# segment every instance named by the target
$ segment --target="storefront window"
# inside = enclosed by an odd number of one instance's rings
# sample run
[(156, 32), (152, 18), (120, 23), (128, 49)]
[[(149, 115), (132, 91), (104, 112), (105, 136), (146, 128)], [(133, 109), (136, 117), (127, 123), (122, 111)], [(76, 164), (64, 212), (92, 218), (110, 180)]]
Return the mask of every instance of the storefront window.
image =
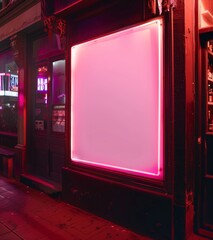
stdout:
[(53, 69), (52, 82), (53, 80), (52, 89), (52, 101), (53, 105), (65, 104), (65, 60), (61, 60), (53, 62)]
[(52, 112), (52, 131), (57, 132), (65, 132), (65, 83), (65, 60), (61, 60), (53, 62), (52, 83), (52, 103), (53, 107)]
[(71, 127), (71, 159), (75, 162), (97, 166), (102, 168), (120, 171), (128, 173), (162, 180), (164, 176), (163, 141), (163, 33), (162, 28), (163, 24), (161, 20), (156, 20), (145, 24), (138, 26), (87, 42), (72, 47), (71, 52)]
[(198, 3), (199, 9), (199, 28), (204, 28), (208, 27), (213, 26), (213, 5), (212, 0), (199, 0), (199, 5)]
[(0, 132), (17, 133), (17, 113), (18, 93), (18, 68), (16, 64), (13, 60), (13, 56), (12, 51), (9, 51), (2, 54), (0, 54)]
[[(51, 124), (53, 132), (65, 132), (65, 60), (58, 60), (46, 65), (41, 66), (37, 68), (36, 89), (36, 98), (35, 121), (35, 129), (41, 131), (49, 129)], [(49, 116), (51, 112), (51, 117)]]
[(36, 91), (36, 100), (35, 119), (35, 129), (38, 130), (45, 130), (47, 125), (48, 111), (47, 105), (48, 101), (48, 71), (47, 66), (41, 66), (37, 68)]

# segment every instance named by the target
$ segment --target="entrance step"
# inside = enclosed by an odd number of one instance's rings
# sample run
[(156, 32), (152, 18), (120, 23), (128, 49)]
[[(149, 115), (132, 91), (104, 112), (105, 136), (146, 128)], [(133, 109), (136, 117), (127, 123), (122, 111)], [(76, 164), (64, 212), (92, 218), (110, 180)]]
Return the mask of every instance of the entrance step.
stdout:
[(61, 184), (51, 181), (48, 180), (39, 176), (37, 176), (29, 174), (22, 174), (20, 180), (22, 183), (26, 184), (26, 185), (41, 191), (45, 192), (45, 193), (54, 197), (59, 197), (61, 196), (62, 188)]

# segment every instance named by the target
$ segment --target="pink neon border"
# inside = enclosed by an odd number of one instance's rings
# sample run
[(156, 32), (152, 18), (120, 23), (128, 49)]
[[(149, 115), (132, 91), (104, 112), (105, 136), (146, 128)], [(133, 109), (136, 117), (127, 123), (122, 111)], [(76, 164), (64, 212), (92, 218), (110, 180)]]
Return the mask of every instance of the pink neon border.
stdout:
[[(157, 165), (158, 163), (158, 169), (157, 173), (150, 172), (132, 169), (125, 168), (111, 165), (93, 162), (72, 157), (73, 153), (73, 147), (74, 149), (72, 138), (73, 140), (73, 126), (74, 128), (73, 119), (73, 98), (74, 94), (73, 89), (73, 83), (72, 81), (71, 88), (71, 160), (77, 162), (95, 166), (103, 167), (107, 169), (111, 169), (123, 171), (130, 173), (133, 173), (137, 175), (145, 176), (149, 176), (152, 178), (163, 179), (164, 170), (163, 169), (163, 85), (163, 31), (163, 24), (161, 19), (157, 19), (159, 20), (154, 20), (144, 24), (134, 27), (132, 28), (138, 28), (138, 27), (150, 25), (154, 23), (157, 23), (158, 29), (158, 59), (159, 57), (158, 64), (159, 62), (158, 69), (159, 69), (158, 76), (158, 82), (159, 86), (158, 91), (158, 160)], [(104, 37), (101, 37), (81, 44), (86, 44), (86, 43), (94, 41), (98, 39), (104, 38), (111, 35), (111, 34)], [(72, 68), (71, 69), (71, 79), (73, 79)], [(71, 50), (71, 58), (73, 58), (72, 53), (72, 47)]]

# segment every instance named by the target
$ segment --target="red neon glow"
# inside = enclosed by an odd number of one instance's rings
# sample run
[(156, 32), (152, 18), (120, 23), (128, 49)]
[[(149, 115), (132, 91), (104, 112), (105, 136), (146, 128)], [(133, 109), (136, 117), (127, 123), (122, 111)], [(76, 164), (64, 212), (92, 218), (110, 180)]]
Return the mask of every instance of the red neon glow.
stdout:
[(22, 93), (20, 94), (19, 95), (19, 107), (22, 108), (24, 107), (25, 99), (23, 93)]
[(73, 161), (126, 172), (152, 178), (163, 179), (163, 94), (163, 45), (162, 20), (155, 20), (145, 24), (134, 27), (103, 37), (77, 45), (72, 47), (71, 52), (71, 72), (72, 84), (71, 89), (72, 93), (71, 106), (71, 158)]

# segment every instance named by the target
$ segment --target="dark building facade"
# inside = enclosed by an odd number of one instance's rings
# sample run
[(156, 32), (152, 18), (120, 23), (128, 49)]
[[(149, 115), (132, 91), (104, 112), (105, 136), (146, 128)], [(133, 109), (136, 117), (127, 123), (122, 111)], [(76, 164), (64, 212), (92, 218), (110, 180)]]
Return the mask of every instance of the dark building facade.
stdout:
[(13, 175), (17, 180), (51, 193), (60, 192), (64, 201), (82, 208), (129, 228), (136, 232), (149, 235), (157, 239), (188, 239), (193, 232), (213, 238), (212, 179), (212, 108), (212, 87), (211, 83), (212, 73), (213, 6), (210, 0), (171, 1), (139, 0), (131, 1), (113, 0), (25, 1), (2, 1), (0, 13), (0, 136), (1, 145), (13, 148), (16, 153), (13, 164)]

